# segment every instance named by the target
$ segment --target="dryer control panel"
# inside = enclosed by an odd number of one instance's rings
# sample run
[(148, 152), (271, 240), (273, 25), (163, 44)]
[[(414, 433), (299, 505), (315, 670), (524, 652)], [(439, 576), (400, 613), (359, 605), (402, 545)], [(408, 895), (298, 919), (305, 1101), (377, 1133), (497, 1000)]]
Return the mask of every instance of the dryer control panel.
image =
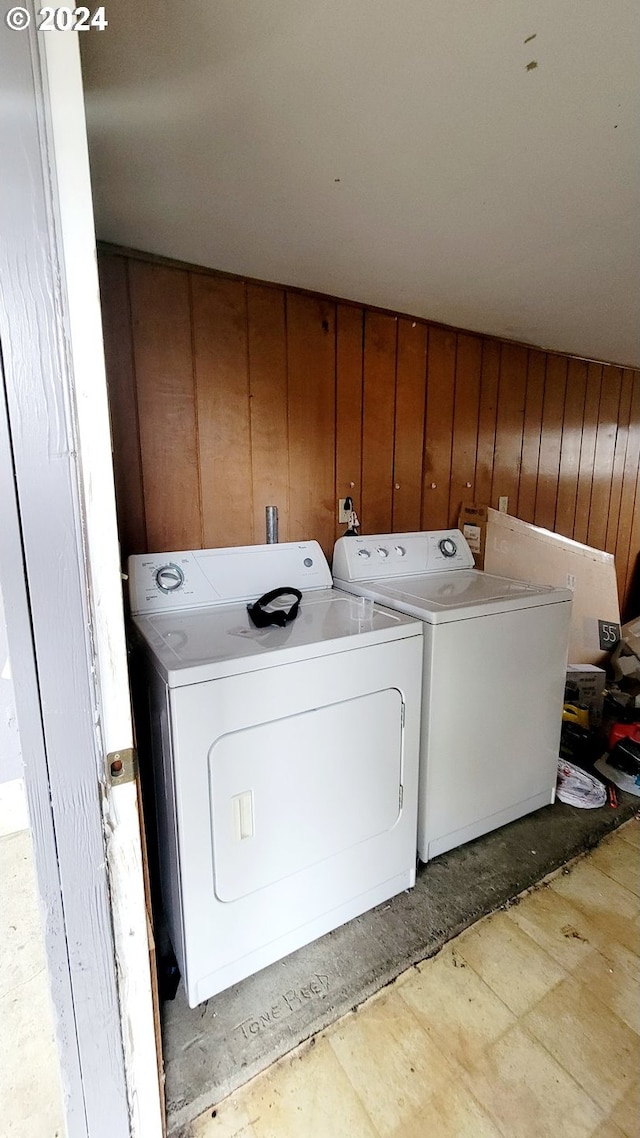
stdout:
[(395, 534), (366, 535), (340, 538), (334, 547), (333, 574), (335, 580), (352, 581), (408, 576), (428, 572), (446, 571), (474, 568), (474, 559), (468, 543), (459, 529)]
[(302, 590), (332, 588), (332, 578), (326, 558), (319, 544), (314, 541), (305, 541), (251, 546), (172, 552), (131, 556), (128, 561), (129, 593), (132, 614), (138, 614), (198, 608), (244, 600), (254, 600), (274, 588), (292, 586)]

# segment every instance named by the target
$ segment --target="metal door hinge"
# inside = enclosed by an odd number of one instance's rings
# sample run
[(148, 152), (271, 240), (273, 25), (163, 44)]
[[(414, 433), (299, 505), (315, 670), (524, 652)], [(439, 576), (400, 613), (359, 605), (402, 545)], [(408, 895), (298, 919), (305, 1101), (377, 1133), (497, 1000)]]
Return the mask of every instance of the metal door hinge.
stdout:
[(137, 753), (133, 747), (109, 753), (106, 760), (106, 772), (109, 785), (114, 786), (129, 782), (134, 781), (137, 774)]

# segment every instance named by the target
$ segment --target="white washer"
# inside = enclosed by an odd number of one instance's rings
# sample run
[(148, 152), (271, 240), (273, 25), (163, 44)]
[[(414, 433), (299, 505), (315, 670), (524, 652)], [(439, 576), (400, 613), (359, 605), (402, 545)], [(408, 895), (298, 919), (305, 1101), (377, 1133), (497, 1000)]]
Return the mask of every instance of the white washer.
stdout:
[[(138, 556), (129, 559), (131, 610), (147, 659), (163, 900), (169, 931), (191, 1007), (415, 883), (422, 650), (422, 624), (413, 618), (373, 607), (363, 617), (352, 597), (331, 588), (329, 565), (316, 541)], [(257, 628), (250, 622), (246, 603), (281, 585), (304, 590), (298, 617), (284, 627)]]
[(418, 838), (418, 853), (422, 862), (554, 801), (572, 596), (568, 589), (535, 586), (477, 571), (468, 545), (460, 530), (340, 538), (336, 544), (333, 563), (334, 583), (340, 588), (375, 599), (390, 608), (421, 618), (425, 629)]

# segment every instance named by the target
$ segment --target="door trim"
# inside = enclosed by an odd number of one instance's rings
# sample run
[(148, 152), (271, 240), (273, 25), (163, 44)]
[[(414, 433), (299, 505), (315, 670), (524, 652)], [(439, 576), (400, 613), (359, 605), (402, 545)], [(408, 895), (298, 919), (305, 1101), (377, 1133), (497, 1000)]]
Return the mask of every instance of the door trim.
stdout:
[(77, 33), (36, 34), (33, 5), (30, 30), (20, 33), (0, 26), (0, 55), (7, 94), (0, 129), (0, 144), (8, 172), (0, 186), (0, 277), (2, 300), (0, 327), (6, 395), (0, 475), (12, 488), (8, 524), (0, 542), (2, 583), (7, 609), (7, 625), (40, 892), (45, 906), (45, 936), (55, 1013), (69, 1138), (156, 1138), (161, 1129), (136, 784), (106, 789), (103, 764), (108, 750), (131, 746), (126, 665), (97, 279)]

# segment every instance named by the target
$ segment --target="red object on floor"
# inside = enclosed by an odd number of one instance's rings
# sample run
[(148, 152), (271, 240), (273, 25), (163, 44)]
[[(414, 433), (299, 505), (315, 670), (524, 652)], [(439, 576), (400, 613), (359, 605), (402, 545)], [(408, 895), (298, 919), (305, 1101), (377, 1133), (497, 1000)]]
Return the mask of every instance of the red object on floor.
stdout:
[(610, 730), (608, 740), (609, 750), (612, 750), (616, 743), (625, 738), (630, 738), (636, 741), (640, 742), (640, 723), (637, 722), (633, 723), (615, 723)]

